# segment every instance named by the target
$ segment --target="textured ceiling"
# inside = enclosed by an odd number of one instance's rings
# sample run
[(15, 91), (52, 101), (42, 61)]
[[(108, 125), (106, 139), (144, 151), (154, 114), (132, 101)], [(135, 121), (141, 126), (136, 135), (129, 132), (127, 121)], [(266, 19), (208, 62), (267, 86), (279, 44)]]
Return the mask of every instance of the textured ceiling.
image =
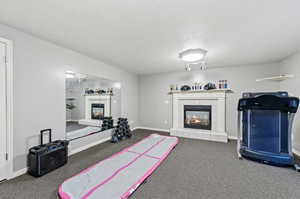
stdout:
[(184, 70), (184, 65), (178, 58), (178, 53), (188, 48), (203, 48), (208, 50), (208, 66), (211, 67), (273, 62), (278, 61), (295, 52), (300, 50), (300, 1), (294, 0), (228, 0), (224, 1), (216, 0), (153, 0), (149, 1), (143, 0), (86, 0), (82, 1), (66, 0), (1, 0), (0, 13), (0, 22), (32, 34), (36, 36), (82, 53), (92, 57), (117, 66), (129, 71), (140, 74), (154, 73)]

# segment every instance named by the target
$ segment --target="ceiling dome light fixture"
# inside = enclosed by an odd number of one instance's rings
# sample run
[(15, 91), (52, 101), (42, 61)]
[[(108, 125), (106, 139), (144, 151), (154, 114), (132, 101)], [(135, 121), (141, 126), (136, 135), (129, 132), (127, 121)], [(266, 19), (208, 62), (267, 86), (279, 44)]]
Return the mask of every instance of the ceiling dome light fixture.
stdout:
[(199, 48), (197, 49), (189, 49), (184, 51), (180, 53), (179, 54), (179, 58), (184, 61), (190, 63), (197, 63), (203, 60), (204, 60), (205, 57), (207, 53), (207, 51), (203, 49)]

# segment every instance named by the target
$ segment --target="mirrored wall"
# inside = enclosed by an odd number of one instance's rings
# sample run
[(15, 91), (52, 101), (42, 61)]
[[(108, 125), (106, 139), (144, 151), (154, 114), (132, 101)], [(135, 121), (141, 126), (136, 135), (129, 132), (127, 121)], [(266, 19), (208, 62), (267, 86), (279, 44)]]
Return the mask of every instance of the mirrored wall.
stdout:
[(76, 73), (69, 71), (65, 72), (66, 94), (66, 139), (69, 140), (79, 139), (96, 133), (100, 133), (108, 128), (103, 128), (103, 121), (112, 118), (115, 122), (121, 115), (121, 85), (119, 81), (105, 79), (91, 75)]

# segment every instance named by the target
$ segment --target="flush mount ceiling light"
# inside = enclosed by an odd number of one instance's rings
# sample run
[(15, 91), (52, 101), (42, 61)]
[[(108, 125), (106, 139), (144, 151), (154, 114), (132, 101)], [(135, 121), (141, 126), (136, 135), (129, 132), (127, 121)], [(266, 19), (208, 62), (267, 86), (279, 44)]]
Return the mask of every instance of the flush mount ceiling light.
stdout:
[(179, 54), (179, 58), (184, 61), (190, 63), (197, 63), (203, 60), (204, 60), (205, 57), (207, 53), (207, 51), (203, 49), (199, 48), (197, 49), (189, 49), (184, 51), (180, 53)]

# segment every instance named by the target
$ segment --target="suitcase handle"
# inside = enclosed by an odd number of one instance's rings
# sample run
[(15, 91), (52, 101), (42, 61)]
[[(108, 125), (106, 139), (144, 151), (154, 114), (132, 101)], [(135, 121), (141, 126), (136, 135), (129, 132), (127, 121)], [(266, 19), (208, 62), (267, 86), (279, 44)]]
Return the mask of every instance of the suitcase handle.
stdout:
[(41, 145), (43, 145), (43, 136), (47, 131), (49, 135), (49, 143), (53, 142), (52, 141), (52, 129), (43, 129), (45, 130), (41, 130), (40, 133)]

